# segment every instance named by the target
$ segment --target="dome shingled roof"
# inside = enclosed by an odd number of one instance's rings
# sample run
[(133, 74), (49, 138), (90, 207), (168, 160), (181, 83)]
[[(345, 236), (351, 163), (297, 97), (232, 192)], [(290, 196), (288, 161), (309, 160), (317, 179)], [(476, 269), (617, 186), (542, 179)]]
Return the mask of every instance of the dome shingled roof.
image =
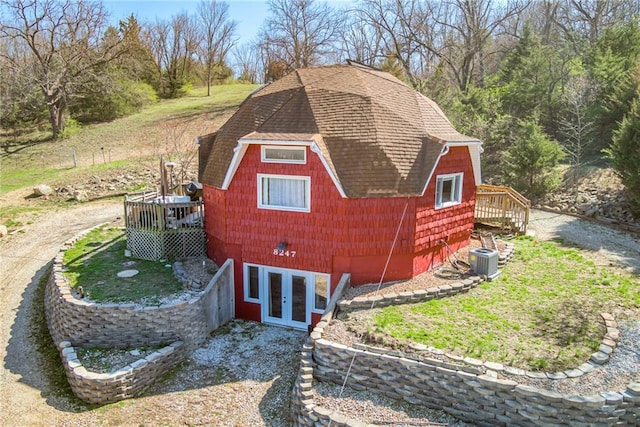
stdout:
[(238, 110), (216, 133), (203, 138), (212, 144), (201, 179), (206, 184), (221, 187), (232, 160), (235, 148), (241, 138), (249, 134), (320, 134), (322, 142), (320, 149), (348, 197), (383, 197), (421, 194), (445, 142), (479, 142), (457, 132), (437, 105), (432, 101), (389, 74), (367, 67), (349, 64), (295, 70), (281, 79), (254, 92), (242, 103)]

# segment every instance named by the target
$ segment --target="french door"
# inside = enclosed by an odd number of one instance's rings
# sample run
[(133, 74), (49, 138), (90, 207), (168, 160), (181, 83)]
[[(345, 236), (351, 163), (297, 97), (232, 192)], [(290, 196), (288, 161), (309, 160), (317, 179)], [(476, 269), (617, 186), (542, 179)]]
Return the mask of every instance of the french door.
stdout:
[(265, 296), (262, 305), (262, 322), (292, 327), (306, 330), (311, 321), (308, 295), (310, 291), (311, 275), (303, 272), (266, 267), (262, 269), (263, 278), (262, 282), (266, 287), (265, 292), (260, 293)]

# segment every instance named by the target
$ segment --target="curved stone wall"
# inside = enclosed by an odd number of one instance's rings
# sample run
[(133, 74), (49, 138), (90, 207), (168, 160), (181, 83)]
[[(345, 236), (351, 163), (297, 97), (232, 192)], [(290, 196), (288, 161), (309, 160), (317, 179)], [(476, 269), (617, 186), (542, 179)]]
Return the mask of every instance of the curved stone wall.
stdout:
[[(134, 396), (171, 369), (182, 360), (186, 352), (202, 344), (213, 330), (233, 318), (233, 263), (230, 259), (221, 267), (202, 292), (190, 292), (188, 300), (156, 307), (144, 307), (133, 304), (101, 304), (75, 298), (62, 271), (64, 252), (92, 229), (89, 229), (66, 242), (54, 259), (52, 272), (45, 291), (45, 310), (49, 331), (59, 351), (70, 384), (76, 396), (89, 403), (108, 403)], [(123, 348), (161, 345), (165, 347), (111, 374), (94, 373), (86, 370), (78, 359), (74, 347)]]
[(472, 364), (462, 364), (458, 366), (435, 360), (419, 360), (390, 355), (391, 351), (377, 352), (375, 348), (362, 349), (349, 347), (323, 339), (321, 335), (328, 322), (320, 322), (314, 331), (315, 337), (310, 337), (303, 347), (300, 370), (293, 390), (292, 409), (297, 425), (306, 426), (329, 425), (338, 426), (364, 425), (360, 422), (347, 418), (337, 412), (315, 405), (313, 401), (313, 380), (328, 381), (343, 385), (346, 372), (350, 370), (347, 386), (360, 390), (370, 390), (392, 398), (445, 411), (462, 420), (482, 425), (561, 426), (593, 426), (640, 425), (640, 383), (630, 383), (625, 390), (604, 392), (592, 395), (563, 394), (520, 384), (512, 380), (499, 379), (496, 372), (489, 369), (474, 369)]
[[(221, 287), (229, 287), (232, 291), (232, 266), (226, 263), (202, 292), (191, 292), (188, 300), (170, 304), (150, 307), (145, 307), (133, 304), (100, 304), (76, 298), (62, 272), (64, 252), (89, 230), (65, 243), (54, 260), (51, 276), (46, 288), (45, 305), (49, 330), (56, 345), (63, 341), (68, 341), (74, 346), (86, 346), (104, 348), (114, 348), (162, 345), (181, 340), (189, 348), (194, 348), (204, 342), (212, 330), (208, 317), (215, 315), (208, 306), (208, 294), (217, 293)], [(227, 319), (214, 323), (214, 328), (233, 318), (233, 309), (224, 308), (225, 304), (219, 304)]]
[[(445, 298), (459, 293), (466, 292), (475, 287), (484, 281), (487, 277), (473, 276), (461, 281), (425, 289), (371, 296), (362, 296), (347, 300), (341, 300), (337, 303), (340, 309), (344, 311), (349, 311), (367, 309), (371, 308), (372, 304), (376, 307), (382, 307), (394, 305), (423, 302), (433, 299)], [(506, 242), (504, 250), (499, 253), (499, 266), (503, 266), (513, 257), (514, 251), (514, 245)]]
[(139, 394), (147, 387), (168, 372), (184, 358), (185, 354), (184, 344), (178, 341), (162, 348), (135, 362), (123, 367), (112, 373), (99, 373), (88, 371), (78, 359), (75, 349), (68, 341), (63, 341), (59, 346), (62, 361), (68, 381), (75, 395), (85, 402), (95, 404), (102, 404), (114, 402), (133, 397)]
[[(300, 367), (292, 395), (292, 412), (296, 425), (305, 426), (329, 425), (342, 426), (367, 425), (357, 420), (350, 419), (337, 412), (315, 405), (313, 398), (313, 380), (330, 381), (342, 386), (348, 371), (347, 385), (358, 390), (370, 390), (389, 397), (445, 411), (464, 421), (490, 426), (593, 426), (640, 425), (640, 383), (630, 383), (625, 390), (610, 391), (592, 395), (563, 394), (520, 384), (514, 381), (498, 378), (498, 372), (510, 373), (500, 364), (463, 359), (444, 361), (419, 355), (411, 358), (397, 351), (361, 345), (353, 348), (323, 339), (323, 330), (333, 318), (333, 307), (329, 307), (303, 347)], [(617, 325), (611, 316), (602, 314), (607, 331), (599, 350), (591, 358), (590, 362), (562, 374), (568, 376), (593, 369), (594, 364), (606, 363), (618, 337)], [(557, 374), (544, 374), (552, 379)], [(419, 353), (427, 348), (415, 348)]]

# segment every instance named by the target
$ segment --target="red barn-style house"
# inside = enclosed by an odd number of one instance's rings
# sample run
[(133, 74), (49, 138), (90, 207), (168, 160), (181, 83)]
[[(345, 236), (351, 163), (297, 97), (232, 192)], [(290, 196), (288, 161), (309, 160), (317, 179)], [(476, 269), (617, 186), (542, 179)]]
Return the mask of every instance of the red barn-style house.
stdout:
[(297, 70), (251, 94), (228, 121), (216, 132), (199, 138), (200, 177), (203, 187), (209, 257), (220, 264), (230, 257), (234, 260), (236, 317), (304, 329), (318, 321), (342, 275), (350, 272), (352, 286), (379, 281), (386, 266), (385, 282), (410, 278), (441, 264), (446, 254), (444, 241), (454, 250), (468, 244), (473, 227), (476, 186), (480, 181), (480, 141), (458, 133), (435, 103), (388, 73), (351, 63), (347, 64)]

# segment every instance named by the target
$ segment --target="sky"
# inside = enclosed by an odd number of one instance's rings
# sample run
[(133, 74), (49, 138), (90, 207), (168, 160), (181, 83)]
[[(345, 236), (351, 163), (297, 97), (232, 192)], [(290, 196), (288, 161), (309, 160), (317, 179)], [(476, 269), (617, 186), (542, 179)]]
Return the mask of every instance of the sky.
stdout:
[[(157, 19), (168, 20), (179, 13), (185, 11), (189, 13), (194, 12), (199, 1), (189, 0), (103, 0), (104, 7), (109, 10), (112, 22), (116, 24), (121, 20), (125, 19), (133, 13), (140, 22), (152, 22)], [(268, 14), (268, 0), (225, 0), (229, 5), (229, 13), (231, 18), (237, 22), (237, 34), (240, 43), (250, 42), (254, 40), (262, 23)], [(330, 4), (338, 6), (350, 3), (353, 0), (331, 0)]]

